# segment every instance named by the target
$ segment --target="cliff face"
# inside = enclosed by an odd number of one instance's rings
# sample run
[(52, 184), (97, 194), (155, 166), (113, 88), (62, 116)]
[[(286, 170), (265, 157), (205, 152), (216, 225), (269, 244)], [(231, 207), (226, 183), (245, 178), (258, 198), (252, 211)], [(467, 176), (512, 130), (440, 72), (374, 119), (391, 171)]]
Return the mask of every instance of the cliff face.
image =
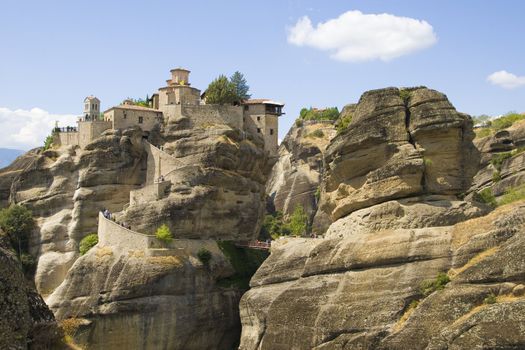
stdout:
[(321, 187), (321, 208), (334, 219), (323, 239), (280, 239), (272, 245), (271, 254), (251, 280), (252, 288), (242, 297), (240, 308), (242, 325), (241, 349), (455, 349), (494, 347), (519, 348), (525, 344), (522, 330), (525, 322), (522, 316), (525, 267), (521, 245), (525, 239), (524, 206), (518, 203), (500, 208), (486, 216), (489, 209), (483, 204), (459, 200), (458, 196), (466, 191), (477, 168), (477, 152), (473, 145), (472, 123), (468, 116), (456, 112), (443, 94), (423, 88), (400, 91), (392, 88), (368, 92), (361, 97), (347, 131), (335, 137), (327, 148), (325, 158), (326, 170)]
[(285, 215), (290, 215), (298, 205), (302, 205), (311, 221), (317, 210), (318, 194), (323, 168), (323, 155), (329, 142), (337, 134), (332, 121), (304, 121), (300, 127), (294, 124), (280, 145), (279, 150), (279, 159), (272, 169), (266, 188), (266, 192), (273, 204), (275, 210), (281, 211)]
[(24, 276), (20, 263), (4, 241), (3, 234), (0, 231), (0, 348), (7, 349), (31, 349), (60, 349), (66, 347), (62, 343), (62, 333), (57, 324), (53, 315), (45, 303)]
[[(214, 242), (205, 239), (248, 240), (257, 235), (264, 208), (264, 185), (269, 168), (261, 142), (225, 125), (202, 128), (189, 128), (180, 121), (154, 131), (150, 138), (159, 148), (141, 139), (139, 130), (129, 129), (123, 132), (108, 132), (87, 146), (73, 162), (72, 168), (78, 172), (78, 188), (74, 191), (72, 207), (66, 212), (72, 219), (60, 221), (75, 233), (81, 232), (91, 224), (101, 208), (109, 208), (115, 220), (132, 228), (133, 233), (113, 224), (106, 233), (111, 238), (100, 242), (80, 259), (75, 252), (60, 285), (45, 299), (59, 320), (74, 326), (70, 334), (77, 343), (92, 349), (120, 349), (124, 347), (147, 349), (230, 349), (239, 339), (240, 325), (238, 307), (242, 288), (217, 282), (226, 278), (237, 278), (231, 264)], [(163, 224), (167, 224), (176, 240), (167, 248), (158, 239), (153, 246), (131, 243), (135, 238), (154, 233)], [(201, 250), (212, 253), (209, 265), (198, 259)], [(60, 172), (56, 171), (48, 176), (56, 182)], [(191, 249), (187, 247), (188, 242), (178, 239), (191, 239)], [(60, 232), (55, 226), (50, 232), (56, 234)], [(42, 220), (49, 226), (50, 218)], [(64, 198), (72, 194), (65, 191)], [(55, 269), (58, 264), (50, 263)], [(119, 185), (109, 185), (110, 181)]]

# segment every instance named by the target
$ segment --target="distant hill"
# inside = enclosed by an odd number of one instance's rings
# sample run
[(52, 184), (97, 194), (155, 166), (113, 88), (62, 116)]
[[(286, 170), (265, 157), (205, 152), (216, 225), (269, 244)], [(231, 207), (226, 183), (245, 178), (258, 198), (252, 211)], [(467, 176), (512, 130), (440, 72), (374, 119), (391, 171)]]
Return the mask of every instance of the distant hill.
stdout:
[(14, 160), (19, 156), (26, 152), (22, 150), (4, 148), (0, 148), (0, 168), (3, 168), (9, 165)]

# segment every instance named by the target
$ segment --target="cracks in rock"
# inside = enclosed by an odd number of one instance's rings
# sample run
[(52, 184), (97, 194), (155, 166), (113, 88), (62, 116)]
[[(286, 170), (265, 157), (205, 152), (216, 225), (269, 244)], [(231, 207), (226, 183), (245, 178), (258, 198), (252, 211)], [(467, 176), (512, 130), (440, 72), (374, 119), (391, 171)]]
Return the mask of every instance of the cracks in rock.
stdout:
[[(411, 115), (410, 109), (408, 105), (410, 98), (410, 90), (399, 90), (400, 94), (400, 98), (402, 99), (404, 107), (405, 117), (405, 129), (407, 133), (408, 138), (408, 142), (413, 146), (416, 151), (418, 150), (416, 143), (410, 131), (410, 127)], [(421, 187), (423, 192), (425, 193), (427, 192), (426, 175), (426, 166), (424, 156), (423, 159), (423, 173), (421, 179)]]

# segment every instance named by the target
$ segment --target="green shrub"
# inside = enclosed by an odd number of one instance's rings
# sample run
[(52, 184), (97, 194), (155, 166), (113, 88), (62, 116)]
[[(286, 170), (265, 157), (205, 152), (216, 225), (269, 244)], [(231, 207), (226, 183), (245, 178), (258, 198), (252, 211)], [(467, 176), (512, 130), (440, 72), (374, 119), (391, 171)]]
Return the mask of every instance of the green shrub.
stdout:
[(508, 189), (505, 193), (506, 194), (502, 195), (499, 201), (498, 205), (503, 205), (511, 203), (517, 201), (525, 199), (525, 185), (522, 185), (517, 187)]
[(317, 138), (321, 138), (325, 136), (324, 132), (320, 129), (317, 129), (312, 132), (306, 135), (308, 136), (305, 137)]
[(160, 226), (155, 233), (156, 238), (160, 240), (165, 243), (168, 243), (172, 241), (173, 239), (172, 233), (171, 232), (169, 228), (166, 224), (164, 224)]
[(300, 119), (305, 120), (336, 120), (339, 116), (339, 111), (337, 107), (333, 107), (322, 109), (315, 109), (311, 107), (308, 109), (303, 107), (300, 112)]
[(209, 267), (209, 263), (212, 258), (212, 256), (211, 252), (207, 249), (203, 247), (202, 249), (201, 247), (197, 253), (197, 256), (200, 261), (201, 261), (204, 266)]
[(492, 130), (489, 128), (477, 128), (479, 129), (475, 129), (475, 137), (477, 138), (481, 138), (489, 136), (492, 134)]
[(425, 158), (423, 158), (424, 164), (425, 166), (429, 166), (429, 167), (433, 165), (433, 161), (431, 159), (423, 157)]
[(450, 282), (450, 280), (449, 276), (445, 273), (439, 273), (434, 280), (426, 280), (421, 283), (420, 287), (420, 291), (422, 295), (426, 297), (436, 291), (441, 290)]
[(321, 189), (320, 186), (318, 186), (314, 194), (316, 201), (318, 202), (320, 198), (321, 193)]
[(495, 183), (499, 182), (501, 179), (501, 175), (500, 171), (496, 170), (498, 171), (495, 171), (492, 175), (492, 181)]
[(288, 226), (290, 233), (294, 236), (301, 236), (305, 234), (307, 230), (308, 226), (308, 217), (306, 214), (302, 205), (297, 205), (289, 219)]
[(281, 236), (286, 236), (290, 234), (290, 231), (283, 219), (283, 214), (279, 210), (274, 213), (265, 215), (262, 227), (259, 235), (260, 239), (265, 240), (269, 238), (276, 239)]
[(302, 127), (303, 125), (304, 124), (302, 119), (296, 119), (295, 123), (296, 127)]
[(405, 104), (407, 104), (409, 99), (411, 95), (410, 91), (406, 89), (400, 89), (399, 91), (399, 95), (401, 99), (402, 99)]
[(80, 255), (84, 255), (85, 254), (93, 247), (98, 243), (98, 237), (97, 233), (91, 233), (86, 236), (80, 241), (79, 248)]
[(497, 202), (490, 188), (486, 188), (479, 192), (477, 196), (480, 201), (492, 207), (496, 207), (497, 206)]
[(493, 304), (497, 302), (496, 296), (492, 293), (490, 293), (483, 301), (484, 304)]
[(336, 128), (338, 134), (342, 132), (347, 129), (348, 126), (352, 120), (352, 115), (348, 114), (347, 114), (338, 121)]
[(31, 232), (34, 227), (34, 222), (31, 211), (21, 205), (13, 204), (7, 208), (0, 210), (0, 227), (6, 234), (13, 248), (18, 252), (18, 256), (28, 251), (28, 242)]

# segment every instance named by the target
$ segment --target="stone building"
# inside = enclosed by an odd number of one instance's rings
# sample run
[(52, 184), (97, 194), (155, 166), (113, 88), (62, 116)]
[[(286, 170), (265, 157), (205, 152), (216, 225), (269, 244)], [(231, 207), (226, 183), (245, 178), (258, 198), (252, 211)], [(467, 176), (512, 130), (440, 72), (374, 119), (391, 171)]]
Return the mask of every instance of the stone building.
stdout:
[(90, 95), (84, 99), (84, 105), (83, 118), (86, 120), (95, 120), (99, 119), (100, 115), (100, 100), (96, 97), (92, 95)]
[(182, 68), (171, 69), (171, 78), (167, 80), (167, 85), (158, 89), (157, 93), (153, 94), (149, 101), (150, 107), (136, 105), (133, 100), (127, 99), (120, 105), (107, 109), (101, 118), (100, 109), (100, 100), (93, 96), (86, 97), (84, 101), (84, 112), (77, 122), (79, 127), (56, 128), (56, 144), (65, 145), (76, 145), (82, 148), (94, 139), (98, 137), (107, 129), (123, 129), (134, 126), (139, 126), (147, 135), (155, 126), (174, 118), (188, 118), (191, 127), (209, 127), (213, 125), (225, 124), (264, 138), (265, 148), (271, 156), (277, 156), (278, 140), (278, 117), (282, 115), (282, 109), (284, 104), (267, 99), (251, 99), (243, 102), (240, 106), (207, 104), (201, 98), (201, 90), (190, 86), (189, 77), (190, 71)]
[(112, 107), (104, 112), (104, 120), (111, 123), (111, 129), (123, 129), (134, 126), (139, 126), (143, 131), (147, 132), (151, 131), (154, 126), (162, 123), (163, 116), (161, 111), (157, 109), (136, 105), (135, 105), (127, 100), (121, 105)]
[(245, 130), (253, 134), (260, 134), (264, 139), (265, 149), (273, 156), (277, 156), (278, 144), (278, 117), (283, 114), (282, 109), (284, 104), (267, 99), (251, 99), (243, 102), (243, 112), (244, 130)]

